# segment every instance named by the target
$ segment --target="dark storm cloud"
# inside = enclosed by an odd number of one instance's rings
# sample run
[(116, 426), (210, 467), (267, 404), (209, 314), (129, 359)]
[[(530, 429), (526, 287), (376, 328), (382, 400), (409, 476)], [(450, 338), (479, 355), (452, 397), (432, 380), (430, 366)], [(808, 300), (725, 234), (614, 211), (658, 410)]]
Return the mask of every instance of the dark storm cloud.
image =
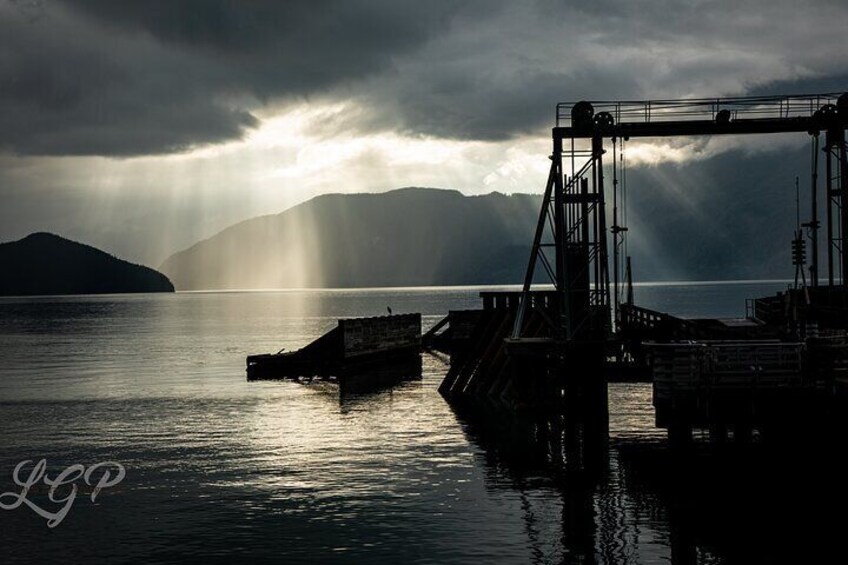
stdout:
[(259, 123), (253, 113), (267, 100), (326, 94), (332, 88), (386, 69), (394, 58), (427, 40), (441, 27), (453, 8), (428, 2), (426, 8), (386, 1), (357, 6), (349, 2), (228, 2), (222, 1), (148, 2), (78, 1), (34, 3), (4, 0), (0, 7), (0, 146), (24, 154), (95, 154), (124, 155), (172, 152), (194, 145), (234, 139)]
[(415, 48), (442, 29), (456, 9), (444, 1), (408, 3), (386, 0), (361, 3), (339, 0), (240, 1), (236, 0), (155, 0), (120, 2), (112, 0), (64, 0), (80, 12), (125, 32), (147, 32), (163, 43), (190, 50), (200, 56), (212, 58), (224, 68), (222, 81), (235, 88), (242, 87), (263, 98), (281, 94), (309, 93), (385, 69), (393, 58)]
[(186, 68), (196, 68), (199, 76), (212, 77), (212, 68), (181, 53), (169, 51), (149, 42), (123, 39), (110, 31), (84, 23), (55, 6), (46, 6), (42, 16), (34, 19), (9, 11), (7, 5), (0, 19), (0, 121), (0, 145), (24, 154), (100, 154), (119, 155), (173, 151), (198, 143), (214, 142), (239, 136), (245, 128), (256, 126), (257, 120), (244, 109), (228, 104), (222, 97), (208, 90), (208, 80), (194, 82), (186, 73)]
[(844, 74), (811, 78), (789, 80), (773, 81), (751, 88), (749, 92), (752, 95), (784, 95), (803, 94), (836, 93), (848, 91), (848, 73)]
[(848, 73), (848, 62), (841, 47), (842, 23), (848, 20), (848, 4), (832, 2), (800, 4), (781, 0), (749, 2), (663, 0), (620, 2), (611, 1), (579, 2), (543, 0), (510, 4), (492, 18), (460, 13), (444, 36), (398, 62), (392, 77), (379, 76), (363, 89), (374, 103), (370, 117), (374, 129), (393, 127), (411, 133), (463, 139), (500, 140), (527, 133), (541, 133), (552, 124), (556, 102), (584, 99), (629, 99), (742, 95), (750, 88), (777, 80)]
[(0, 148), (26, 154), (89, 154), (122, 155), (162, 153), (239, 138), (258, 125), (263, 108), (305, 100), (349, 103), (351, 112), (324, 125), (362, 132), (386, 130), (456, 139), (500, 140), (543, 130), (552, 123), (555, 102), (585, 98), (623, 98), (737, 94), (777, 81), (848, 74), (841, 41), (848, 8), (844, 3), (780, 1), (738, 2), (658, 0), (651, 2), (489, 1), (485, 2), (320, 1), (155, 0), (122, 2), (111, 0), (0, 0)]
[[(534, 133), (545, 135), (544, 129), (554, 124), (556, 103), (578, 95), (584, 98), (601, 98), (608, 92), (634, 93), (639, 91), (638, 83), (625, 75), (615, 76), (593, 72), (559, 73), (543, 69), (515, 69), (508, 78), (485, 77), (475, 80), (460, 72), (455, 76), (437, 73), (423, 81), (428, 86), (425, 90), (418, 81), (399, 82), (386, 89), (376, 89), (370, 95), (381, 102), (372, 106), (373, 110), (369, 117), (360, 121), (356, 126), (366, 130), (396, 129), (411, 135), (420, 134), (450, 139), (500, 141), (520, 135)], [(388, 108), (395, 108), (395, 113), (388, 112)]]

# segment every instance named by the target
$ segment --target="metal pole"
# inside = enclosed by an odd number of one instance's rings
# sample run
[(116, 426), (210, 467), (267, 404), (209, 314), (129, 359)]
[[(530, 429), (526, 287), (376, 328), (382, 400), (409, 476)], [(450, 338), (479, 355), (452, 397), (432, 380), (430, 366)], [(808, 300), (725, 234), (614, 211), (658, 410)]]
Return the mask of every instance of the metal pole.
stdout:
[(800, 177), (796, 176), (795, 181), (796, 205), (796, 231), (800, 231), (801, 227), (800, 216), (800, 195), (799, 178)]
[(598, 255), (596, 259), (598, 270), (598, 276), (595, 281), (596, 291), (600, 297), (599, 305), (604, 308), (604, 329), (608, 321), (609, 313), (609, 282), (608, 265), (607, 234), (605, 208), (604, 174), (603, 169), (603, 137), (597, 135), (593, 140), (593, 148), (597, 153), (598, 175), (597, 198), (595, 216), (598, 225), (597, 234)]
[(566, 251), (564, 213), (564, 198), (562, 158), (562, 139), (558, 133), (553, 134), (553, 166), (554, 182), (553, 186), (554, 194), (554, 235), (556, 259), (555, 265), (556, 285), (560, 300), (561, 313), (559, 323), (560, 329), (564, 331), (566, 339), (570, 337), (570, 308), (567, 284), (568, 276), (566, 262)]
[(613, 144), (613, 224), (612, 228), (613, 238), (613, 270), (614, 308), (614, 319), (617, 325), (619, 309), (619, 259), (618, 210), (618, 188), (617, 159), (617, 140), (614, 136), (612, 140)]
[[(595, 247), (595, 260), (592, 266), (591, 277), (589, 283), (589, 303), (592, 304), (592, 282), (594, 281), (596, 292), (598, 289), (598, 284), (600, 280), (599, 261), (597, 246), (600, 240), (598, 216), (597, 215), (597, 197), (602, 181), (602, 164), (599, 156), (596, 152), (596, 145), (597, 135), (592, 140), (593, 174), (591, 192), (595, 198), (593, 208), (594, 213), (593, 221), (591, 225), (591, 240), (587, 239), (589, 243), (589, 256), (591, 264), (592, 245)], [(587, 204), (584, 213), (584, 220), (589, 224), (590, 210)]]
[(521, 299), (514, 323), (511, 337), (516, 339), (520, 337), (522, 326), (528, 303), (530, 299), (530, 290), (534, 276), (538, 254), (542, 252), (541, 243), (550, 204), (552, 188), (554, 184), (554, 177), (556, 173), (556, 164), (552, 162), (545, 190), (535, 233), (534, 237), (534, 241), (524, 281)]
[(833, 249), (834, 245), (833, 230), (833, 202), (832, 169), (831, 136), (828, 130), (826, 134), (824, 153), (825, 151), (826, 159), (825, 166), (826, 174), (827, 216), (827, 232), (828, 244), (827, 249), (828, 271), (828, 282), (831, 287), (834, 285), (834, 264)]
[(838, 148), (839, 170), (839, 197), (841, 226), (840, 233), (840, 248), (841, 252), (840, 261), (840, 284), (845, 284), (845, 271), (848, 266), (848, 245), (846, 245), (846, 238), (848, 238), (848, 184), (845, 179), (848, 179), (848, 162), (846, 162), (846, 154), (845, 131), (840, 128), (836, 133)]
[(812, 254), (811, 258), (810, 273), (811, 283), (814, 287), (818, 286), (819, 278), (818, 271), (819, 253), (818, 240), (819, 221), (818, 218), (818, 195), (817, 197), (818, 168), (819, 134), (816, 134), (813, 139), (812, 162), (811, 195), (811, 222), (810, 220)]

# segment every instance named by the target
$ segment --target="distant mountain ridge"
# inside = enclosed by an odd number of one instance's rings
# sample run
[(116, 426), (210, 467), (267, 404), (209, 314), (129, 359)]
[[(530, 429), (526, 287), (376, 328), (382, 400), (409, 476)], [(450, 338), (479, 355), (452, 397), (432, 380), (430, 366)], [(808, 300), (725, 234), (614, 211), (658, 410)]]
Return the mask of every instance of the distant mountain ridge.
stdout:
[(174, 292), (174, 287), (166, 276), (150, 268), (125, 261), (93, 247), (72, 241), (51, 233), (37, 232), (20, 240), (0, 244), (0, 295), (39, 295), (161, 292)]
[[(382, 193), (331, 194), (317, 197), (278, 214), (258, 217), (238, 223), (168, 258), (160, 267), (180, 290), (510, 284), (522, 283), (541, 203), (541, 194), (529, 194), (466, 196), (452, 189), (405, 188)], [(635, 281), (786, 279), (794, 275), (788, 249), (795, 222), (794, 182), (787, 188), (786, 178), (793, 179), (807, 149), (787, 150), (788, 158), (762, 175), (768, 155), (731, 152), (715, 158), (706, 165), (694, 163), (657, 168), (641, 166), (628, 171), (629, 253), (632, 257)], [(548, 282), (539, 266), (537, 280)]]
[(320, 196), (278, 214), (246, 220), (169, 257), (160, 267), (180, 290), (214, 289), (409, 286), (513, 283), (521, 280), (525, 270), (539, 206), (539, 195), (493, 193), (481, 196), (466, 196), (455, 190), (406, 188), (378, 194), (331, 194)]

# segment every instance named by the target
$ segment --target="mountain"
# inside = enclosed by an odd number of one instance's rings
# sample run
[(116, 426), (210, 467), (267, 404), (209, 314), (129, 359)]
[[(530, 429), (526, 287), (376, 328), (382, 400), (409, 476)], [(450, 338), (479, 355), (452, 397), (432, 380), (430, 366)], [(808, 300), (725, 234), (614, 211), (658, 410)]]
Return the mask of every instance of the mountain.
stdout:
[(0, 244), (0, 295), (35, 295), (155, 292), (174, 292), (174, 287), (166, 276), (150, 268), (123, 261), (95, 248), (48, 233), (34, 233), (20, 240)]
[(464, 196), (459, 191), (417, 188), (406, 188), (379, 194), (335, 194), (323, 195), (278, 214), (254, 218), (229, 227), (216, 235), (168, 258), (160, 267), (180, 290), (207, 289), (452, 285), (520, 282), (523, 278), (538, 213), (539, 195), (506, 195), (495, 193), (482, 196)]
[[(320, 196), (281, 213), (247, 220), (168, 258), (160, 268), (179, 289), (206, 289), (405, 286), (520, 283), (523, 279), (541, 201), (539, 194), (465, 196), (454, 190), (407, 188), (379, 194), (335, 194)], [(795, 175), (804, 180), (806, 148), (786, 148), (787, 159), (775, 164), (770, 154), (731, 151), (705, 162), (675, 165), (633, 167), (628, 173), (629, 253), (632, 257), (635, 281), (786, 279), (794, 276), (788, 250), (795, 223)], [(806, 195), (802, 194), (802, 219), (807, 217)], [(538, 267), (537, 280), (548, 281)]]
[[(633, 258), (634, 279), (638, 281), (675, 280), (792, 279), (794, 275), (790, 252), (790, 244), (796, 224), (795, 177), (799, 177), (801, 222), (810, 219), (810, 149), (808, 145), (794, 145), (794, 137), (782, 139), (779, 159), (774, 151), (740, 150), (727, 151), (708, 159), (629, 168), (627, 172), (627, 203), (629, 223), (629, 250)], [(819, 233), (821, 265), (823, 270), (826, 245), (824, 179), (823, 168), (819, 174), (818, 187), (819, 217), (823, 226)], [(808, 246), (808, 257), (813, 254)]]

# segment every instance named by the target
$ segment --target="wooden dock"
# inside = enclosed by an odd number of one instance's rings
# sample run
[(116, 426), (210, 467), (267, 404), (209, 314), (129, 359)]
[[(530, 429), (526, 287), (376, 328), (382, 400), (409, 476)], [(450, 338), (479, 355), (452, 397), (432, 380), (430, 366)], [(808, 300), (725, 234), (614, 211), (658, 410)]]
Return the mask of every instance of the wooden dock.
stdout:
[(709, 430), (711, 438), (720, 442), (727, 438), (728, 430), (732, 431), (736, 440), (748, 440), (754, 430), (764, 436), (822, 425), (836, 413), (836, 384), (848, 372), (848, 343), (843, 336), (792, 342), (774, 340), (762, 341), (690, 341), (647, 344), (653, 375), (653, 402), (656, 412), (656, 426), (669, 429), (669, 438), (675, 441), (689, 442), (693, 428)]
[(788, 430), (821, 426), (825, 419), (835, 417), (848, 405), (848, 332), (822, 329), (806, 337), (793, 339), (786, 327), (752, 317), (687, 319), (623, 303), (619, 335), (606, 341), (569, 342), (556, 336), (552, 322), (558, 314), (552, 293), (531, 294), (532, 306), (524, 320), (521, 340), (510, 337), (519, 301), (516, 292), (486, 292), (481, 310), (453, 311), (426, 336), (425, 345), (450, 354), (450, 368), (438, 390), (452, 402), (479, 402), (533, 410), (562, 409), (570, 395), (585, 404), (589, 396), (601, 416), (606, 412), (604, 398), (608, 382), (652, 382), (656, 426), (667, 429), (674, 442), (691, 440), (693, 430), (707, 430), (718, 442), (729, 437), (743, 441), (754, 434), (776, 436)]
[(483, 309), (452, 311), (425, 336), (424, 345), (450, 354), (450, 368), (439, 389), (440, 393), (451, 401), (478, 401), (515, 408), (520, 407), (537, 408), (543, 406), (555, 409), (562, 404), (563, 390), (576, 382), (584, 383), (580, 386), (595, 393), (596, 388), (605, 390), (608, 382), (649, 382), (651, 376), (646, 367), (615, 360), (603, 353), (608, 344), (598, 341), (575, 346), (555, 334), (555, 321), (559, 315), (555, 292), (549, 291), (535, 291), (529, 295), (528, 314), (523, 318), (521, 339), (513, 339), (512, 334), (522, 293), (514, 291), (485, 291), (480, 293)]
[(363, 318), (341, 319), (333, 330), (297, 351), (255, 355), (248, 356), (246, 362), (247, 380), (320, 378), (341, 380), (356, 377), (358, 383), (368, 379), (368, 375), (383, 378), (395, 367), (399, 373), (404, 373), (417, 365), (420, 377), (421, 315), (416, 313), (399, 315)]

